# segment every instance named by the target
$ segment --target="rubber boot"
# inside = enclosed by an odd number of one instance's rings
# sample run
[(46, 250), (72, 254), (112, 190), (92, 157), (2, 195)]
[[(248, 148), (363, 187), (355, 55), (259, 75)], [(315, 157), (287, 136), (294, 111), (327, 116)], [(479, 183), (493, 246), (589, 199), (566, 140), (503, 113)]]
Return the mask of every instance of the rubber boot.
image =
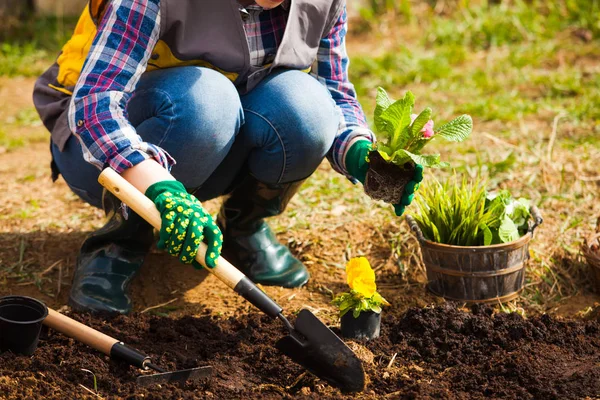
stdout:
[(127, 292), (130, 282), (142, 264), (154, 240), (153, 230), (151, 226), (131, 210), (127, 208), (127, 218), (120, 202), (114, 195), (105, 190), (103, 194), (103, 207), (108, 217), (108, 221), (102, 228), (88, 236), (82, 246), (77, 261), (76, 270), (73, 278), (69, 301), (71, 307), (80, 311), (129, 313), (132, 309), (132, 302)]
[(287, 247), (279, 243), (275, 235), (264, 220), (264, 218), (281, 214), (304, 180), (285, 184), (265, 184), (251, 176), (247, 176), (232, 192), (221, 208), (217, 221), (224, 235), (222, 256), (249, 277), (253, 282), (273, 286), (280, 286), (288, 288), (301, 287), (308, 281), (310, 274), (304, 265), (292, 255)]

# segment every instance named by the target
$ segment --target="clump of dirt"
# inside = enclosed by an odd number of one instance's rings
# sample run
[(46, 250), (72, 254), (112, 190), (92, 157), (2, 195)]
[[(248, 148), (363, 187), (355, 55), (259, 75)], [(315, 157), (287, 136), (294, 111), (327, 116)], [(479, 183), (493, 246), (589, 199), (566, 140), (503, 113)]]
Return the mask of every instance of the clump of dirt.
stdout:
[[(516, 314), (493, 314), (490, 307), (474, 307), (471, 312), (462, 311), (451, 305), (412, 310), (397, 316), (390, 310), (384, 314), (380, 339), (364, 343), (349, 343), (353, 349), (360, 352), (369, 383), (361, 398), (427, 399), (432, 398), (463, 399), (495, 398), (516, 399), (577, 399), (600, 397), (600, 324), (599, 320), (567, 322), (544, 316), (527, 320)], [(285, 332), (280, 323), (258, 314), (225, 319), (209, 315), (176, 319), (148, 315), (95, 317), (74, 314), (75, 318), (117, 338), (153, 356), (156, 363), (173, 370), (212, 364), (214, 371), (213, 377), (201, 382), (140, 388), (134, 382), (139, 370), (114, 361), (56, 332), (48, 332), (33, 357), (14, 356), (8, 353), (0, 355), (0, 392), (8, 399), (35, 398), (94, 398), (94, 378), (87, 369), (96, 376), (98, 394), (104, 398), (158, 399), (171, 398), (356, 398), (356, 395), (342, 394), (311, 375), (303, 374), (303, 369), (279, 354), (273, 345)]]
[(369, 154), (369, 168), (367, 172), (364, 185), (365, 193), (375, 200), (382, 200), (391, 204), (400, 204), (405, 187), (414, 175), (415, 169), (415, 165), (407, 162), (403, 167), (387, 162), (383, 159), (378, 151), (371, 151)]

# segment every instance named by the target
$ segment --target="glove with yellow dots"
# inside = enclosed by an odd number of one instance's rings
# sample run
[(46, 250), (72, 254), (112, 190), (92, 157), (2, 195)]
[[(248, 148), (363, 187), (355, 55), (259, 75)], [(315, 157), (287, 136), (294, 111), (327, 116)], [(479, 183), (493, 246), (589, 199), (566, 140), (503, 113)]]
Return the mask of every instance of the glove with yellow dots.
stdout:
[(187, 264), (192, 264), (197, 268), (202, 268), (195, 260), (200, 244), (204, 240), (208, 247), (205, 258), (206, 266), (214, 268), (221, 251), (223, 236), (210, 214), (206, 212), (197, 198), (187, 192), (182, 183), (178, 181), (172, 180), (158, 182), (150, 186), (146, 191), (145, 195), (154, 202), (161, 215), (161, 224), (160, 237), (157, 247), (161, 249), (166, 249), (171, 256), (179, 257), (180, 261)]

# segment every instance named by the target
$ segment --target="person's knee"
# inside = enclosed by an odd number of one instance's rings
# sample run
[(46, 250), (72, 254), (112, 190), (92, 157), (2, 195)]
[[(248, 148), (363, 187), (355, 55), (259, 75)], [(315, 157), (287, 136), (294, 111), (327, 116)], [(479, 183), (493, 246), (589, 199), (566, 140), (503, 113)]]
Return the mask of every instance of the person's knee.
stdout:
[(325, 87), (308, 74), (297, 71), (294, 83), (289, 89), (293, 91), (289, 93), (287, 97), (290, 101), (286, 106), (290, 127), (294, 127), (295, 132), (293, 136), (295, 156), (316, 168), (331, 147), (339, 126), (339, 112), (333, 100)]
[(205, 142), (210, 147), (217, 149), (229, 146), (243, 123), (243, 113), (239, 95), (232, 82), (218, 72), (204, 68), (196, 68), (190, 73), (199, 75), (194, 80), (188, 81), (187, 92), (180, 106), (185, 115), (180, 119), (183, 123), (182, 127), (190, 136), (188, 140)]
[(128, 105), (129, 120), (136, 128), (144, 140), (176, 150), (181, 142), (212, 149), (219, 149), (229, 144), (243, 123), (244, 117), (239, 96), (233, 83), (223, 75), (211, 69), (189, 66), (153, 71), (142, 77)]
[(300, 71), (289, 71), (274, 79), (282, 78), (280, 82), (276, 82), (274, 97), (279, 104), (278, 108), (284, 116), (286, 129), (290, 130), (291, 139), (300, 158), (307, 160), (314, 159), (317, 163), (325, 156), (332, 144), (339, 126), (339, 112), (331, 96), (325, 87), (310, 75)]

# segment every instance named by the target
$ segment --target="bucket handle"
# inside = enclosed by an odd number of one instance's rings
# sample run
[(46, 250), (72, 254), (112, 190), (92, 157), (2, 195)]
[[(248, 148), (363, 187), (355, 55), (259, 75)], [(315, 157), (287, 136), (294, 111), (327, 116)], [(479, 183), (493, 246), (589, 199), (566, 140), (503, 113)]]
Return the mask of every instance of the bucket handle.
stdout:
[(407, 214), (406, 217), (405, 217), (410, 229), (415, 233), (418, 241), (421, 244), (425, 243), (426, 240), (423, 234), (423, 233), (415, 220), (411, 215)]
[(529, 228), (528, 231), (533, 236), (534, 232), (537, 227), (543, 223), (543, 219), (541, 214), (538, 208), (534, 205), (533, 204), (530, 208), (530, 214), (532, 215), (534, 222)]

